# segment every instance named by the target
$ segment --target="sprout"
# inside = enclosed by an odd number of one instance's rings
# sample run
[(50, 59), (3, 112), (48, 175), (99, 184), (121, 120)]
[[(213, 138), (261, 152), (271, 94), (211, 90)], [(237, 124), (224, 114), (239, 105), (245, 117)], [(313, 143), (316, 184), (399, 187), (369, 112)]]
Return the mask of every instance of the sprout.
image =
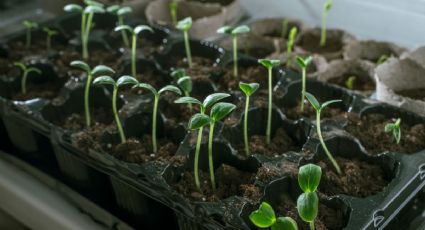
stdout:
[(237, 36), (238, 34), (247, 33), (251, 30), (250, 29), (248, 26), (244, 25), (233, 28), (229, 26), (226, 26), (222, 27), (217, 30), (217, 33), (224, 34), (229, 34), (232, 36), (233, 46), (233, 55), (234, 73), (234, 77), (237, 78), (238, 78), (238, 64), (237, 49), (238, 51), (237, 44)]
[(31, 44), (31, 33), (32, 29), (34, 29), (38, 28), (38, 24), (35, 22), (27, 20), (25, 20), (21, 23), (26, 27), (26, 48), (30, 48)]
[(355, 76), (351, 76), (346, 80), (345, 85), (346, 87), (351, 90), (354, 88), (354, 83), (357, 77)]
[(115, 31), (125, 31), (125, 30), (129, 31), (132, 35), (132, 43), (131, 54), (132, 68), (132, 72), (133, 76), (137, 76), (136, 65), (136, 53), (137, 41), (137, 37), (139, 33), (146, 30), (151, 32), (153, 33), (154, 32), (151, 27), (150, 27), (146, 25), (139, 25), (134, 28), (134, 29), (127, 25), (120, 25), (122, 26), (117, 26), (115, 29)]
[(307, 71), (306, 71), (308, 66), (312, 61), (312, 57), (310, 56), (304, 59), (298, 56), (297, 55), (296, 60), (298, 64), (302, 70), (302, 82), (301, 99), (301, 103), (300, 107), (301, 111), (304, 111), (304, 105), (306, 90), (306, 77)]
[(88, 47), (88, 43), (90, 31), (92, 28), (92, 23), (94, 15), (94, 14), (99, 13), (105, 13), (104, 6), (103, 4), (95, 1), (86, 0), (84, 1), (87, 6), (84, 8), (79, 5), (75, 4), (69, 4), (64, 7), (64, 11), (68, 12), (79, 13), (81, 14), (81, 33), (82, 53), (83, 59), (87, 59), (89, 58)]
[(338, 164), (331, 154), (326, 145), (324, 141), (322, 136), (320, 124), (321, 124), (320, 118), (321, 112), (324, 108), (333, 103), (341, 102), (343, 100), (332, 100), (325, 102), (321, 105), (313, 95), (307, 92), (306, 91), (306, 96), (308, 100), (312, 106), (316, 111), (316, 123), (317, 133), (320, 140), (320, 142), (327, 156), (335, 168), (338, 174), (341, 175), (341, 170)]
[(267, 128), (266, 132), (267, 142), (268, 146), (270, 144), (271, 134), (272, 114), (272, 71), (273, 67), (277, 66), (281, 63), (280, 62), (279, 60), (259, 59), (258, 62), (268, 69), (268, 93), (269, 95), (268, 110)]
[(206, 97), (202, 103), (200, 101), (192, 97), (182, 97), (176, 100), (175, 103), (183, 104), (181, 103), (190, 104), (196, 104), (200, 106), (200, 113), (194, 115), (190, 120), (189, 124), (189, 128), (193, 130), (199, 130), (198, 133), (197, 142), (195, 151), (194, 168), (195, 179), (195, 183), (198, 189), (201, 190), (200, 186), (199, 175), (199, 159), (200, 149), (202, 138), (203, 126), (209, 123), (209, 117), (205, 113), (207, 109), (211, 107), (219, 101), (225, 98), (231, 96), (226, 93), (215, 93)]
[(400, 125), (401, 123), (401, 119), (399, 118), (393, 123), (389, 123), (385, 125), (385, 127), (384, 131), (387, 133), (392, 133), (397, 144), (399, 144), (401, 139), (401, 129)]
[(378, 65), (382, 64), (390, 57), (388, 55), (384, 54), (380, 56), (376, 63)]
[[(117, 16), (117, 26), (121, 26), (124, 25), (124, 16), (131, 13), (132, 12), (132, 8), (128, 6), (122, 7), (118, 5), (112, 5), (107, 8), (107, 12), (108, 12)], [(130, 47), (129, 40), (127, 34), (125, 30), (122, 30), (121, 33), (124, 45), (126, 46), (124, 47)]]
[(287, 19), (283, 19), (282, 22), (282, 28), (281, 37), (284, 38), (285, 38), (288, 31), (289, 20)]
[(254, 93), (255, 93), (258, 88), (259, 88), (259, 84), (257, 83), (246, 83), (240, 82), (239, 85), (239, 87), (241, 90), (246, 96), (245, 110), (244, 121), (244, 138), (245, 150), (247, 157), (250, 154), (248, 140), (248, 115), (250, 96)]
[(170, 15), (172, 20), (172, 24), (175, 26), (177, 23), (177, 6), (178, 8), (177, 0), (172, 0), (169, 4)]
[(189, 40), (189, 35), (188, 31), (189, 31), (192, 25), (192, 19), (191, 17), (187, 17), (177, 22), (176, 27), (179, 30), (183, 31), (184, 37), (185, 46), (186, 54), (188, 61), (189, 68), (192, 68), (192, 61), (190, 45)]
[(46, 46), (49, 51), (51, 48), (51, 37), (56, 36), (54, 35), (58, 35), (58, 32), (55, 30), (51, 29), (47, 27), (44, 27), (43, 29), (44, 33), (45, 31), (47, 36), (46, 39)]
[(116, 82), (109, 76), (101, 76), (95, 79), (93, 82), (94, 85), (112, 85), (113, 87), (112, 104), (112, 108), (119, 133), (121, 141), (121, 143), (125, 143), (126, 139), (118, 113), (117, 108), (117, 96), (118, 88), (122, 86), (129, 85), (133, 85), (138, 84), (137, 80), (131, 76), (125, 75), (126, 76), (121, 76)]
[(289, 36), (288, 34), (287, 49), (287, 61), (286, 65), (288, 69), (289, 68), (291, 67), (292, 56), (292, 53), (294, 45), (298, 30), (297, 27), (293, 27), (290, 31)]
[(290, 217), (280, 217), (276, 218), (275, 213), (271, 205), (266, 202), (262, 202), (257, 210), (253, 211), (250, 215), (249, 217), (252, 223), (256, 226), (260, 228), (270, 228), (273, 230), (298, 230), (298, 227), (296, 221)]
[(154, 96), (153, 116), (152, 119), (152, 138), (153, 152), (157, 154), (157, 136), (156, 132), (157, 120), (157, 114), (159, 98), (160, 98), (161, 94), (167, 91), (177, 93), (175, 94), (181, 95), (181, 93), (180, 89), (174, 86), (170, 85), (168, 85), (164, 87), (157, 91), (157, 90), (150, 85), (145, 83), (139, 83), (132, 87), (135, 88), (142, 88), (151, 91)]
[(78, 61), (73, 61), (69, 64), (73, 67), (79, 68), (80, 69), (87, 73), (87, 78), (85, 87), (84, 100), (85, 113), (86, 123), (87, 128), (90, 127), (91, 123), (90, 112), (89, 103), (90, 87), (93, 77), (94, 76), (100, 74), (111, 74), (115, 71), (108, 67), (103, 65), (99, 65), (97, 66), (93, 69), (90, 68), (89, 65), (82, 61), (76, 60)]
[(22, 94), (26, 94), (27, 90), (26, 89), (27, 76), (28, 78), (29, 73), (33, 72), (39, 74), (39, 75), (43, 73), (42, 72), (40, 69), (33, 67), (28, 67), (24, 64), (20, 62), (15, 62), (14, 65), (21, 69), (22, 73), (21, 84), (21, 90)]
[(322, 24), (321, 33), (320, 46), (322, 46), (322, 47), (326, 45), (326, 39), (327, 41), (326, 34), (326, 22), (327, 16), (329, 12), (332, 8), (333, 4), (333, 0), (326, 0), (326, 1), (323, 8), (322, 17)]
[(298, 181), (299, 185), (303, 192), (297, 199), (297, 207), (299, 215), (303, 221), (309, 223), (311, 230), (315, 230), (315, 226), (314, 222), (318, 214), (319, 204), (319, 200), (316, 191), (319, 185), (322, 173), (321, 169), (319, 166), (312, 164), (308, 164), (303, 166), (299, 168)]

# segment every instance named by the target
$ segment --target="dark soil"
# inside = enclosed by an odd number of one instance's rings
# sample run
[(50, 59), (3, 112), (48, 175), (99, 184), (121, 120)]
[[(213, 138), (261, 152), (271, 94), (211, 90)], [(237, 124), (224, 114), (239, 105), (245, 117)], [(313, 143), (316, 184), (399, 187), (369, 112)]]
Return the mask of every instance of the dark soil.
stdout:
[(367, 197), (381, 192), (387, 185), (390, 181), (388, 177), (381, 166), (356, 159), (347, 159), (339, 157), (334, 158), (338, 163), (342, 171), (342, 175), (338, 175), (335, 171), (333, 166), (328, 159), (318, 162), (318, 164), (322, 169), (323, 174), (318, 191), (327, 195), (330, 196), (341, 194), (357, 197)]
[(162, 99), (163, 104), (160, 104), (160, 110), (164, 115), (167, 118), (166, 123), (167, 121), (167, 126), (173, 127), (179, 123), (182, 122), (188, 122), (191, 116), (196, 113), (199, 112), (199, 106), (195, 105), (192, 105), (192, 111), (190, 111), (188, 104), (177, 104), (173, 102), (179, 97), (175, 95), (172, 96), (166, 97), (162, 97), (163, 101)]
[(373, 80), (368, 76), (358, 76), (354, 74), (346, 74), (346, 75), (330, 79), (328, 82), (331, 83), (347, 88), (346, 82), (351, 76), (355, 76), (356, 77), (353, 83), (353, 88), (350, 90), (369, 91), (374, 91), (375, 89), (375, 84)]
[(315, 30), (314, 32), (308, 33), (305, 34), (297, 45), (301, 47), (305, 50), (314, 53), (319, 53), (317, 54), (325, 53), (329, 53), (338, 52), (342, 50), (343, 46), (341, 39), (335, 36), (328, 36), (327, 41), (325, 46), (320, 46), (320, 31), (316, 32)]
[[(74, 113), (70, 115), (63, 120), (53, 122), (57, 125), (65, 129), (76, 131), (82, 130), (86, 127), (86, 123), (84, 111), (79, 112), (81, 113)], [(101, 107), (99, 108), (95, 108), (91, 107), (90, 109), (91, 119), (92, 124), (95, 126), (102, 124), (105, 125), (111, 124), (113, 121), (113, 117), (114, 117), (111, 109), (106, 109)]]
[(23, 101), (36, 98), (51, 99), (55, 98), (59, 93), (63, 85), (61, 83), (57, 82), (48, 81), (48, 82), (41, 84), (32, 84), (29, 82), (27, 82), (27, 93), (23, 95), (21, 91), (17, 92), (10, 98), (13, 100), (19, 101)]
[(293, 162), (287, 161), (286, 160), (281, 162), (277, 165), (273, 165), (269, 163), (263, 163), (261, 167), (260, 168), (259, 167), (257, 172), (256, 177), (257, 182), (260, 182), (264, 184), (267, 184), (271, 182), (276, 179), (281, 178), (285, 176), (289, 176), (292, 178), (296, 178), (298, 174), (298, 164)]
[(213, 59), (206, 58), (197, 56), (192, 56), (192, 68), (189, 68), (188, 65), (187, 59), (186, 57), (182, 58), (181, 56), (172, 56), (167, 59), (166, 67), (171, 68), (171, 67), (178, 68), (182, 68), (186, 69), (186, 72), (188, 76), (192, 77), (192, 81), (198, 78), (206, 79), (210, 79), (209, 78), (212, 73), (217, 73), (219, 69), (215, 64)]
[[(312, 120), (316, 120), (316, 111), (307, 101), (304, 106), (304, 110), (305, 111), (301, 112), (299, 103), (297, 106), (289, 108), (285, 107), (281, 108), (283, 112), (286, 116), (289, 119), (293, 120), (297, 120), (301, 118), (308, 118)], [(321, 111), (321, 120), (326, 119), (338, 117), (344, 117), (346, 113), (345, 111), (338, 107), (334, 107), (328, 106), (330, 107), (327, 107)]]
[(98, 123), (94, 124), (89, 128), (74, 134), (73, 137), (73, 143), (79, 148), (86, 152), (88, 152), (90, 148), (96, 151), (101, 151), (103, 147), (101, 143), (102, 138), (103, 134), (104, 136), (105, 130), (111, 129), (111, 127), (116, 127), (113, 125), (106, 125), (101, 123)]
[[(241, 81), (247, 83), (255, 83), (253, 82), (259, 83), (260, 87), (255, 94), (268, 95), (268, 73), (267, 69), (260, 65), (254, 66), (244, 67), (240, 65), (238, 68), (238, 79), (234, 77), (233, 70), (233, 64), (229, 64), (224, 70), (223, 76), (219, 77), (217, 82), (220, 89), (225, 90), (239, 90), (239, 82)], [(274, 78), (275, 82), (278, 80)], [(277, 76), (272, 76), (275, 77)]]
[(409, 125), (405, 123), (401, 122), (401, 140), (399, 144), (396, 144), (394, 138), (391, 133), (385, 133), (384, 129), (386, 124), (394, 121), (380, 114), (369, 114), (360, 119), (357, 115), (353, 114), (348, 117), (348, 124), (345, 129), (354, 136), (359, 139), (362, 144), (370, 154), (378, 154), (386, 151), (410, 154), (425, 149), (425, 125), (423, 124)]
[(412, 99), (425, 101), (425, 89), (423, 88), (419, 88), (415, 89), (411, 89), (398, 91), (395, 93), (404, 97), (407, 97)]
[[(246, 98), (241, 99), (237, 98), (236, 100), (231, 103), (235, 104), (237, 106), (234, 112), (231, 113), (224, 121), (225, 124), (231, 126), (236, 124), (240, 121), (241, 117), (241, 115), (245, 110), (245, 108)], [(256, 95), (252, 95), (250, 98), (250, 103), (249, 108), (266, 108), (268, 107), (268, 103), (267, 98), (263, 97), (257, 97)], [(241, 121), (242, 123), (243, 121), (243, 117)]]

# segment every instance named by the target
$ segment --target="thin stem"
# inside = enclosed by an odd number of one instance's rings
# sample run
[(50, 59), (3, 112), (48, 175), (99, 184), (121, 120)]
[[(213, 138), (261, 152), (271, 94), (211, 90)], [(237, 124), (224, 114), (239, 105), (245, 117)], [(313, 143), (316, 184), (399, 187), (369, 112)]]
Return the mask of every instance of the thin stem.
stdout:
[(118, 114), (116, 101), (117, 97), (118, 87), (116, 86), (114, 86), (112, 102), (112, 107), (115, 118), (116, 123), (119, 133), (121, 141), (121, 143), (125, 143), (126, 142), (126, 138), (124, 133), (120, 119)]
[(52, 36), (48, 35), (47, 34), (46, 43), (47, 50), (51, 50), (51, 37)]
[(233, 45), (233, 55), (234, 71), (234, 76), (237, 80), (238, 78), (238, 61), (237, 52), (238, 48), (237, 41), (237, 35), (232, 35)]
[(249, 104), (250, 98), (248, 95), (246, 98), (245, 108), (244, 121), (244, 137), (245, 151), (247, 156), (249, 156), (250, 155), (248, 139), (248, 116)]
[(195, 183), (199, 191), (201, 191), (199, 176), (199, 163), (200, 149), (202, 140), (202, 136), (203, 128), (202, 126), (198, 131), (197, 143), (196, 145), (195, 154), (194, 165), (194, 169)]
[(326, 39), (327, 41), (326, 34), (326, 20), (327, 14), (325, 11), (322, 16), (322, 24), (321, 33), (320, 46), (324, 47), (326, 44)]
[(135, 34), (133, 34), (132, 39), (132, 48), (131, 52), (132, 60), (132, 71), (133, 77), (134, 77), (138, 76), (135, 74), (137, 74), (136, 67), (136, 55), (137, 39), (137, 35)]
[[(127, 34), (128, 33), (124, 30), (121, 30), (121, 33), (123, 41), (125, 47), (129, 47), (130, 46), (129, 44), (129, 40)], [(122, 16), (118, 16), (118, 25), (120, 26), (124, 24), (123, 22), (123, 18)]]
[(287, 60), (286, 67), (289, 69), (291, 67), (292, 55), (292, 46), (288, 45), (290, 44), (288, 42), (287, 49)]
[(304, 110), (305, 93), (306, 91), (306, 68), (302, 68), (302, 83), (301, 98), (301, 102), (300, 109), (302, 113)]
[(26, 84), (28, 73), (25, 69), (23, 72), (23, 76), (21, 80), (21, 88), (22, 94), (24, 94), (25, 95), (27, 91), (26, 88)]
[(333, 157), (327, 147), (323, 139), (321, 131), (320, 122), (320, 110), (316, 112), (316, 121), (317, 133), (319, 137), (320, 142), (323, 148), (324, 149), (327, 156), (335, 168), (338, 174), (341, 175), (341, 170), (335, 159)]
[(88, 73), (87, 79), (85, 87), (84, 101), (85, 111), (86, 124), (87, 128), (89, 128), (91, 124), (90, 110), (89, 105), (89, 93), (92, 80), (92, 74), (90, 73)]
[(184, 39), (185, 43), (186, 54), (188, 61), (189, 68), (192, 68), (192, 61), (190, 45), (189, 40), (189, 36), (188, 31), (183, 31), (184, 35)]
[(84, 59), (87, 59), (87, 52), (85, 35), (87, 15), (84, 13), (82, 13), (81, 22), (81, 40), (82, 50), (82, 54)]
[(157, 120), (157, 112), (159, 97), (159, 95), (155, 95), (154, 98), (154, 102), (152, 122), (152, 137), (153, 152), (156, 153), (157, 153), (157, 136), (156, 132)]
[[(177, 23), (177, 11), (174, 7), (173, 9), (170, 9), (170, 13), (172, 20), (172, 24), (175, 26)], [(175, 0), (173, 0), (173, 2), (169, 4), (175, 4), (177, 7), (177, 4)]]
[(213, 154), (212, 150), (213, 138), (214, 129), (215, 123), (211, 121), (210, 126), (209, 134), (208, 151), (209, 169), (210, 173), (210, 178), (212, 186), (213, 192), (217, 191), (216, 190), (216, 186), (214, 173)]
[(310, 222), (309, 221), (310, 230), (315, 230), (315, 227), (314, 220)]
[[(192, 113), (192, 109), (194, 109), (192, 107), (192, 103), (188, 103), (188, 105), (190, 113)], [(189, 92), (186, 91), (184, 92), (186, 97), (189, 97), (190, 96)]]
[(30, 48), (31, 44), (31, 29), (29, 28), (27, 28), (26, 33), (26, 47), (27, 49)]
[(88, 59), (89, 55), (88, 50), (88, 46), (89, 36), (91, 28), (93, 16), (95, 14), (91, 13), (87, 15), (88, 16), (85, 28), (84, 35), (84, 41), (82, 45), (83, 45), (83, 59)]
[(272, 115), (272, 67), (271, 67), (269, 68), (268, 69), (268, 89), (269, 93), (268, 98), (269, 96), (268, 108), (268, 112), (267, 127), (266, 134), (267, 140), (267, 144), (269, 145), (271, 141), (271, 133)]

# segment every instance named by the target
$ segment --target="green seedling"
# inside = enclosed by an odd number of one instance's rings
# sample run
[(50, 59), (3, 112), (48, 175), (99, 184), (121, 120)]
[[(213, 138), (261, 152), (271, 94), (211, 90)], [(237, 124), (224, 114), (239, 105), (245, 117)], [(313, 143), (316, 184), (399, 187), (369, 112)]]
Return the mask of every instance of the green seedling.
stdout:
[(322, 24), (321, 33), (320, 46), (324, 47), (326, 45), (327, 35), (327, 28), (326, 30), (327, 24), (327, 18), (328, 14), (332, 8), (333, 6), (333, 0), (326, 0), (326, 1), (323, 7), (322, 18)]
[(85, 72), (87, 76), (85, 87), (84, 98), (84, 106), (85, 110), (86, 126), (87, 128), (91, 126), (91, 122), (90, 111), (89, 102), (90, 88), (93, 77), (98, 75), (101, 74), (111, 74), (116, 73), (112, 69), (108, 67), (103, 65), (99, 65), (91, 69), (89, 65), (82, 61), (77, 60), (72, 62), (69, 64), (73, 67), (79, 68)]
[(244, 142), (246, 155), (249, 156), (250, 154), (248, 139), (248, 113), (250, 101), (250, 96), (254, 93), (255, 93), (258, 88), (259, 88), (259, 84), (257, 83), (246, 83), (240, 82), (239, 85), (239, 87), (246, 97), (245, 107), (244, 120)]
[(223, 99), (230, 96), (229, 94), (225, 93), (215, 93), (206, 97), (202, 103), (200, 101), (192, 97), (182, 97), (176, 100), (175, 103), (183, 104), (194, 104), (199, 105), (200, 109), (200, 113), (194, 115), (190, 120), (189, 125), (189, 129), (194, 130), (198, 130), (197, 142), (195, 152), (194, 166), (195, 182), (197, 189), (201, 191), (200, 185), (199, 174), (199, 158), (200, 150), (202, 139), (203, 126), (204, 126), (210, 122), (210, 118), (205, 113), (207, 109), (211, 107), (218, 102)]
[(332, 100), (325, 102), (321, 105), (316, 98), (311, 94), (307, 92), (306, 91), (306, 95), (305, 95), (307, 99), (315, 110), (316, 110), (316, 124), (317, 134), (320, 140), (320, 142), (327, 156), (335, 168), (338, 174), (341, 175), (341, 170), (338, 164), (328, 149), (324, 141), (321, 131), (321, 111), (326, 107), (331, 104), (343, 101), (341, 100)]
[[(117, 19), (117, 26), (121, 26), (124, 25), (124, 16), (129, 14), (132, 12), (132, 8), (127, 6), (122, 7), (118, 5), (111, 5), (113, 6), (109, 6), (106, 11), (112, 14), (116, 15)], [(128, 40), (127, 32), (124, 30), (122, 30), (121, 33), (122, 39), (125, 47), (130, 47), (129, 38)]]
[(272, 78), (272, 71), (273, 67), (280, 65), (280, 60), (260, 59), (257, 61), (262, 65), (267, 68), (268, 72), (268, 100), (269, 98), (268, 107), (268, 113), (267, 124), (266, 135), (267, 143), (269, 146), (271, 139), (271, 134), (272, 114), (272, 83), (273, 85)]
[(51, 38), (54, 36), (58, 35), (58, 31), (51, 29), (47, 27), (45, 27), (44, 26), (43, 31), (46, 32), (46, 46), (47, 50), (50, 50), (51, 48)]
[(169, 6), (170, 16), (172, 20), (172, 23), (175, 27), (177, 24), (177, 11), (178, 5), (177, 0), (172, 0), (169, 4)]
[(142, 32), (143, 31), (149, 31), (152, 33), (154, 32), (152, 28), (146, 25), (139, 25), (134, 28), (134, 29), (127, 25), (120, 25), (122, 26), (117, 26), (115, 29), (115, 31), (127, 31), (131, 33), (132, 35), (131, 57), (132, 68), (132, 72), (133, 76), (137, 76), (136, 63), (136, 54), (137, 42), (138, 34)]
[(262, 202), (257, 210), (256, 210), (251, 213), (249, 217), (252, 223), (256, 226), (260, 228), (270, 228), (273, 230), (298, 230), (298, 227), (296, 221), (290, 217), (279, 217), (277, 218), (274, 211), (272, 207), (269, 203), (265, 202)]
[(385, 127), (384, 131), (387, 133), (392, 133), (395, 140), (397, 144), (399, 144), (401, 139), (401, 119), (399, 118), (393, 123), (389, 123), (385, 125)]
[(287, 47), (287, 61), (286, 65), (288, 69), (289, 68), (291, 67), (292, 55), (294, 45), (298, 30), (297, 27), (292, 27), (288, 36)]
[(378, 65), (380, 65), (384, 63), (389, 57), (388, 55), (384, 54), (380, 56), (376, 63)]
[(319, 166), (312, 164), (308, 164), (303, 166), (299, 168), (298, 181), (299, 185), (303, 192), (297, 199), (297, 207), (298, 213), (302, 220), (309, 223), (310, 229), (313, 230), (315, 229), (315, 224), (314, 222), (318, 214), (319, 204), (319, 200), (316, 191), (318, 186), (319, 186), (322, 173), (321, 169)]
[(228, 34), (232, 36), (233, 48), (233, 55), (234, 77), (238, 79), (238, 58), (237, 53), (238, 51), (237, 35), (250, 32), (250, 28), (248, 26), (244, 25), (233, 28), (229, 26), (226, 26), (222, 27), (217, 30), (217, 33), (224, 34)]
[(154, 96), (154, 102), (152, 120), (152, 140), (153, 152), (157, 154), (157, 117), (158, 105), (161, 94), (162, 94), (167, 91), (176, 93), (177, 95), (181, 95), (181, 93), (180, 89), (174, 86), (170, 85), (168, 85), (164, 87), (157, 91), (157, 90), (150, 85), (145, 83), (139, 83), (132, 87), (135, 88), (141, 88), (151, 91)]
[(38, 24), (35, 22), (27, 20), (24, 20), (22, 23), (26, 29), (26, 48), (29, 48), (31, 45), (31, 31), (34, 29), (38, 28)]
[(282, 22), (282, 26), (281, 37), (284, 38), (285, 38), (287, 33), (288, 33), (289, 21), (288, 19), (283, 19)]
[[(185, 97), (190, 97), (190, 93), (192, 92), (193, 86), (192, 78), (186, 75), (186, 71), (183, 69), (176, 69), (178, 70), (174, 70), (171, 74), (176, 83), (183, 92)], [(189, 109), (192, 114), (192, 104), (190, 103), (189, 102), (188, 107)]]
[(308, 65), (312, 62), (313, 58), (310, 56), (304, 59), (298, 56), (296, 58), (297, 63), (301, 69), (302, 71), (302, 83), (301, 96), (301, 100), (300, 109), (303, 113), (304, 109), (304, 104), (305, 100), (306, 88), (307, 69)]
[(86, 7), (84, 9), (82, 6), (75, 4), (69, 4), (64, 7), (64, 11), (69, 12), (76, 13), (80, 13), (81, 15), (81, 35), (82, 53), (83, 59), (87, 60), (89, 57), (88, 48), (88, 44), (90, 32), (93, 27), (93, 20), (94, 14), (100, 14), (105, 13), (104, 6), (103, 4), (98, 2), (94, 1), (85, 0)]
[(15, 62), (14, 65), (18, 67), (22, 71), (21, 84), (21, 92), (22, 94), (26, 94), (27, 91), (26, 86), (27, 79), (29, 74), (33, 72), (38, 74), (41, 75), (42, 73), (43, 72), (39, 69), (34, 67), (28, 67), (24, 64), (20, 62)]
[(134, 85), (139, 84), (137, 80), (131, 76), (125, 75), (126, 76), (122, 76), (116, 81), (109, 76), (101, 76), (96, 78), (93, 82), (94, 85), (109, 85), (113, 86), (112, 104), (112, 108), (119, 133), (121, 141), (121, 143), (125, 143), (126, 139), (125, 135), (119, 116), (117, 108), (117, 95), (119, 87), (121, 87), (127, 85)]
[(188, 62), (189, 68), (192, 68), (192, 61), (191, 50), (189, 40), (189, 31), (192, 26), (192, 19), (191, 17), (187, 17), (177, 22), (176, 27), (176, 29), (180, 30), (183, 32), (185, 45), (186, 54)]
[(351, 76), (346, 80), (345, 85), (346, 87), (351, 90), (354, 88), (354, 83), (357, 78), (356, 76)]

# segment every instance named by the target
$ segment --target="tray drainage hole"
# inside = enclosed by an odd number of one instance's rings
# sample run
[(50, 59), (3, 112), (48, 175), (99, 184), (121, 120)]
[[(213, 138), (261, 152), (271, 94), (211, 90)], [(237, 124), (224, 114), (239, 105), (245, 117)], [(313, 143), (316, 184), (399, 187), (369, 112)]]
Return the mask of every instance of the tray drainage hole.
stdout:
[(373, 218), (374, 227), (379, 227), (383, 222), (385, 218), (383, 214), (384, 214), (383, 210), (379, 210), (375, 212), (374, 211)]

